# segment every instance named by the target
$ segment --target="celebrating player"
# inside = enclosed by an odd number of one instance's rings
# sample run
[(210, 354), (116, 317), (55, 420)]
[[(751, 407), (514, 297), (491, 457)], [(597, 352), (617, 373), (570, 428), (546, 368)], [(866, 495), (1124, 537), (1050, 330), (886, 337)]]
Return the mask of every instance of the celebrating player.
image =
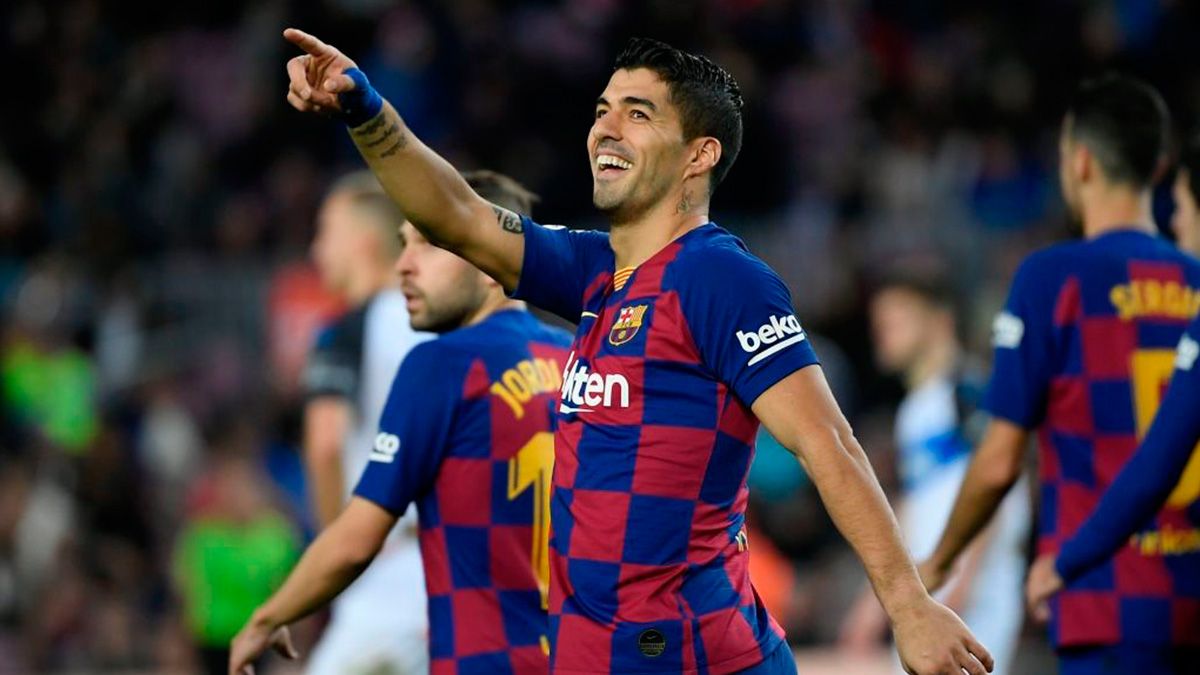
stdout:
[[(340, 513), (366, 463), (392, 376), (409, 350), (429, 335), (412, 331), (402, 292), (396, 287), (392, 269), (400, 252), (395, 233), (404, 217), (370, 172), (360, 170), (335, 182), (319, 211), (317, 235), (312, 246), (312, 256), (326, 286), (339, 294), (354, 308), (319, 334), (302, 378), (306, 397), (304, 416), (304, 441), (306, 472), (314, 510), (323, 528)], [(415, 532), (415, 512), (400, 520), (372, 566), (336, 599), (332, 617), (308, 664), (308, 675), (328, 675), (386, 667), (392, 672), (415, 675), (427, 672), (427, 627), (421, 560)]]
[[(1200, 500), (1195, 499), (1200, 488), (1200, 364), (1200, 317), (1196, 317), (1176, 350), (1175, 371), (1162, 403), (1138, 450), (1106, 492), (1093, 513), (1072, 537), (1065, 541), (1056, 557), (1052, 552), (1039, 557), (1030, 571), (1027, 594), (1031, 609), (1041, 617), (1047, 616), (1046, 600), (1069, 582), (1073, 582), (1110, 558), (1137, 531), (1144, 528), (1164, 504), (1185, 508), (1190, 522), (1176, 522), (1175, 539), (1193, 555), (1200, 547)], [(1200, 214), (1197, 210), (1197, 197), (1200, 193), (1200, 136), (1186, 147), (1174, 186), (1175, 208), (1172, 224), (1180, 247), (1200, 255)], [(1200, 580), (1200, 560), (1194, 556), (1180, 561), (1180, 565), (1189, 564), (1192, 584)], [(1139, 536), (1129, 543), (1135, 547), (1148, 545), (1154, 540)], [(1200, 663), (1200, 654), (1180, 655), (1192, 664)], [(1200, 299), (1192, 298), (1193, 308), (1200, 306)], [(1200, 634), (1193, 634), (1196, 643), (1200, 645)]]
[[(994, 415), (972, 462), (941, 541), (921, 570), (931, 587), (939, 586), (960, 552), (985, 525), (1019, 474), (1029, 432), (1038, 431), (1041, 484), (1038, 552), (1054, 553), (1082, 524), (1135, 449), (1154, 416), (1162, 385), (1171, 373), (1175, 347), (1196, 310), (1200, 289), (1200, 263), (1156, 236), (1151, 210), (1151, 188), (1166, 167), (1169, 115), (1159, 94), (1143, 82), (1124, 77), (1109, 76), (1082, 84), (1064, 118), (1060, 144), (1060, 175), (1065, 202), (1083, 225), (1084, 240), (1056, 245), (1030, 255), (1017, 272), (1006, 307), (994, 323), (995, 368), (985, 406)], [(1193, 572), (1200, 553), (1163, 545), (1183, 520), (1179, 508), (1197, 498), (1193, 488), (1170, 503), (1146, 529), (1143, 546), (1124, 549), (1112, 560), (1069, 582), (1052, 607), (1051, 631), (1063, 674), (1109, 672), (1192, 673), (1195, 662), (1172, 668), (1179, 647), (1200, 639), (1200, 587)]]
[[(286, 626), (335, 597), (371, 562), (401, 514), (415, 501), (420, 517), (420, 541), (428, 594), (429, 642), (426, 647), (434, 673), (535, 675), (548, 672), (546, 615), (548, 508), (555, 398), (570, 336), (537, 321), (520, 302), (507, 299), (498, 284), (453, 254), (432, 246), (407, 222), (399, 230), (405, 246), (396, 266), (414, 328), (439, 333), (440, 338), (415, 346), (396, 373), (370, 452), (370, 459), (348, 506), (310, 547), (278, 592), (260, 607), (233, 642), (229, 671), (241, 675), (270, 646), (295, 657)], [(476, 193), (506, 209), (527, 213), (532, 196), (512, 180), (491, 172), (475, 172), (465, 177)], [(339, 672), (351, 672), (345, 662)]]
[(349, 126), (351, 137), (385, 188), (430, 241), (463, 255), (518, 296), (580, 324), (561, 385), (552, 504), (550, 631), (552, 669), (561, 673), (636, 672), (795, 673), (791, 652), (749, 583), (745, 529), (746, 479), (758, 419), (800, 459), (818, 487), (836, 524), (855, 547), (893, 624), (906, 667), (917, 673), (983, 673), (992, 660), (955, 615), (928, 596), (900, 540), (897, 525), (861, 448), (836, 405), (780, 279), (730, 234), (708, 221), (709, 198), (735, 159), (741, 142), (741, 96), (731, 76), (708, 60), (647, 39), (631, 41), (598, 101), (586, 148), (594, 183), (593, 202), (610, 219), (611, 235), (546, 227), (480, 199), (449, 164), (414, 137), (391, 105), (383, 101), (348, 57), (312, 36), (290, 28), (284, 35), (307, 53), (288, 62), (290, 104), (300, 110), (334, 114)]

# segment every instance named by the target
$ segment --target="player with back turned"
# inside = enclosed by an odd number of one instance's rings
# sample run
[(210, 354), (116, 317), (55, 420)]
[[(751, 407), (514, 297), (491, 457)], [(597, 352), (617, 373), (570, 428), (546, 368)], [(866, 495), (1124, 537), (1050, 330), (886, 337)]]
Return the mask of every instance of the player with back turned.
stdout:
[(512, 293), (579, 324), (561, 387), (551, 506), (550, 668), (557, 673), (795, 673), (795, 662), (777, 624), (767, 614), (747, 576), (748, 544), (744, 527), (747, 472), (759, 420), (805, 464), (836, 523), (862, 560), (893, 625), (904, 663), (913, 673), (984, 673), (992, 659), (955, 615), (928, 596), (900, 539), (897, 524), (860, 446), (834, 400), (780, 279), (736, 238), (708, 220), (710, 196), (737, 156), (741, 140), (741, 97), (734, 79), (710, 61), (650, 40), (631, 41), (597, 103), (586, 148), (593, 175), (593, 202), (610, 220), (611, 234), (546, 227), (489, 204), (473, 192), (452, 167), (412, 135), (392, 106), (382, 100), (349, 58), (310, 35), (290, 28), (284, 36), (307, 52), (289, 62), (289, 100), (298, 110), (331, 113), (345, 122), (356, 145), (385, 188), (425, 237), (473, 262)]
[[(1189, 524), (1174, 528), (1166, 545), (1194, 553), (1200, 549), (1200, 418), (1200, 316), (1196, 317), (1178, 344), (1174, 363), (1175, 371), (1154, 420), (1135, 455), (1123, 469), (1086, 522), (1062, 546), (1057, 555), (1051, 552), (1039, 557), (1029, 573), (1028, 598), (1032, 612), (1043, 617), (1049, 612), (1045, 602), (1050, 596), (1107, 561), (1125, 545), (1132, 547), (1153, 546), (1162, 540), (1138, 535), (1165, 504), (1185, 509)], [(1179, 247), (1195, 255), (1200, 255), (1200, 211), (1197, 198), (1200, 193), (1200, 137), (1194, 137), (1184, 150), (1173, 189), (1176, 207), (1171, 222)], [(1200, 559), (1193, 555), (1190, 560), (1181, 559), (1177, 567), (1196, 584), (1200, 584)], [(1200, 643), (1177, 658), (1193, 666), (1200, 663)], [(1200, 307), (1200, 296), (1192, 297), (1192, 302)]]
[[(1052, 554), (1078, 529), (1137, 448), (1156, 411), (1164, 382), (1171, 376), (1175, 348), (1200, 305), (1200, 262), (1158, 237), (1151, 213), (1151, 188), (1166, 168), (1170, 122), (1165, 104), (1154, 89), (1136, 79), (1111, 75), (1082, 83), (1064, 118), (1060, 140), (1060, 178), (1066, 203), (1083, 226), (1084, 240), (1055, 245), (1030, 255), (1017, 270), (1006, 306), (994, 323), (994, 370), (985, 406), (993, 417), (974, 457), (942, 538), (921, 572), (933, 587), (953, 568), (956, 557), (989, 520), (1003, 496), (1019, 477), (1028, 434), (1037, 432), (1040, 462), (1039, 555)], [(1114, 558), (1071, 580), (1052, 605), (1050, 630), (1063, 673), (1195, 673), (1194, 647), (1200, 640), (1200, 584), (1194, 572), (1200, 552), (1152, 545), (1122, 549)], [(1198, 496), (1190, 493), (1159, 512), (1142, 536), (1160, 542), (1187, 522), (1182, 507)]]
[[(431, 246), (408, 222), (399, 229), (404, 248), (396, 264), (413, 327), (440, 335), (413, 348), (395, 374), (365, 468), (348, 505), (310, 547), (280, 590), (258, 609), (232, 645), (229, 672), (239, 675), (270, 645), (293, 657), (286, 626), (338, 595), (375, 556), (392, 526), (411, 503), (417, 506), (428, 603), (429, 642), (416, 648), (428, 653), (431, 673), (543, 675), (548, 671), (546, 536), (555, 394), (570, 335), (539, 323), (520, 302), (507, 299), (497, 283), (452, 253)], [(489, 172), (470, 172), (466, 177), (476, 191), (507, 209), (527, 212), (532, 196), (512, 179)], [(334, 667), (337, 672), (356, 673), (352, 654)]]

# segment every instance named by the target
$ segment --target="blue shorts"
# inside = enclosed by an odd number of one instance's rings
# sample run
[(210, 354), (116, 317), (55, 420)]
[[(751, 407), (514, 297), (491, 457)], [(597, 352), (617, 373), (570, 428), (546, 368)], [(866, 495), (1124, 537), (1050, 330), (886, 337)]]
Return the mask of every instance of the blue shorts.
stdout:
[(1193, 675), (1200, 672), (1200, 648), (1126, 644), (1100, 647), (1064, 648), (1057, 649), (1060, 675)]
[(737, 675), (797, 675), (797, 668), (795, 658), (790, 646), (784, 641), (759, 664), (738, 672)]

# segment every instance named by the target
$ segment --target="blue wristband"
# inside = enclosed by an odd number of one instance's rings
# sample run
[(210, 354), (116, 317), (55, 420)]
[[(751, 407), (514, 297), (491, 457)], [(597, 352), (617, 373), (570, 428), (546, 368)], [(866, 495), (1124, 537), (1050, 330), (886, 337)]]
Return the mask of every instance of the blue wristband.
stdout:
[(338, 101), (341, 108), (340, 118), (349, 128), (355, 128), (362, 125), (376, 117), (383, 108), (383, 99), (371, 85), (363, 72), (357, 68), (352, 68), (343, 72), (355, 83), (355, 89), (338, 94)]

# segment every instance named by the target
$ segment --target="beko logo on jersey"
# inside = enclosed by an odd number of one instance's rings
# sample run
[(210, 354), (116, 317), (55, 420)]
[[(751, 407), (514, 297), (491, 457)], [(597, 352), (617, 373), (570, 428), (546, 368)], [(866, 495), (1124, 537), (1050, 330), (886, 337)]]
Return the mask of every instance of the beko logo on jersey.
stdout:
[(775, 315), (771, 315), (768, 322), (753, 331), (748, 332), (736, 331), (736, 337), (743, 351), (755, 355), (748, 360), (747, 366), (753, 365), (782, 350), (789, 346), (805, 340), (806, 336), (797, 318), (793, 314), (781, 318)]
[(1178, 347), (1175, 367), (1181, 371), (1190, 371), (1194, 366), (1198, 358), (1200, 358), (1200, 343), (1186, 335), (1182, 338)]
[(564, 370), (563, 381), (560, 392), (561, 400), (559, 411), (564, 414), (594, 412), (592, 408), (596, 406), (628, 408), (630, 404), (629, 383), (624, 376), (617, 374), (602, 374), (590, 371), (586, 363), (581, 359), (577, 359), (574, 352), (571, 352)]
[(375, 461), (383, 463), (392, 463), (400, 446), (400, 439), (394, 434), (380, 432), (375, 439), (374, 444), (369, 456), (369, 461)]

